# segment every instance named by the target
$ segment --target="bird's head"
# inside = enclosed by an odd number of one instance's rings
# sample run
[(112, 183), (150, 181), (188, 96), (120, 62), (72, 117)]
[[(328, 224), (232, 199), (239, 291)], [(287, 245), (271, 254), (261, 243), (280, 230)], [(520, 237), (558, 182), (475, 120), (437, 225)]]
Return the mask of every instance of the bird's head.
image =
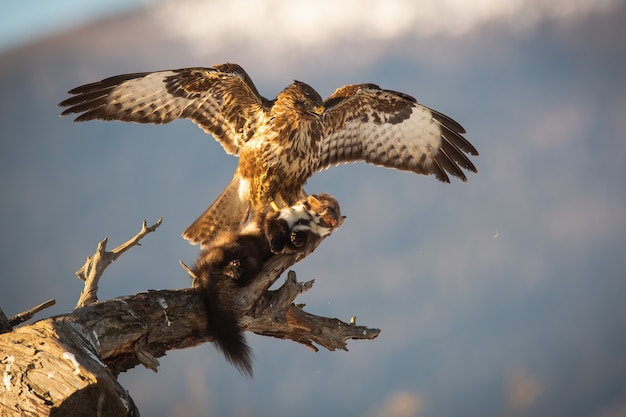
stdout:
[(321, 116), (324, 111), (323, 99), (321, 97), (312, 87), (305, 83), (299, 81), (295, 81), (282, 91), (277, 98), (276, 105), (282, 105), (298, 112), (303, 115), (311, 115), (317, 117)]

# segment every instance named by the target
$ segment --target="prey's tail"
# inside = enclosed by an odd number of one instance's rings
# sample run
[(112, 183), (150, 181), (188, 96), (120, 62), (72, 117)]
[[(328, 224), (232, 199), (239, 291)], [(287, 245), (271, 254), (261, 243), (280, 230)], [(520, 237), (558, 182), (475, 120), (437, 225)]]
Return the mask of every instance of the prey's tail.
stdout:
[(233, 310), (234, 302), (233, 298), (238, 289), (230, 276), (202, 276), (202, 274), (211, 271), (203, 270), (200, 265), (194, 272), (199, 275), (197, 282), (197, 287), (206, 310), (207, 324), (207, 333), (218, 350), (223, 353), (227, 361), (237, 368), (241, 373), (249, 377), (253, 377), (252, 362), (252, 352), (246, 341), (245, 336), (239, 322), (238, 314)]
[(193, 244), (201, 244), (204, 249), (208, 243), (219, 231), (239, 231), (247, 219), (249, 213), (250, 205), (249, 200), (242, 201), (239, 194), (240, 178), (237, 173), (233, 179), (219, 196), (204, 213), (197, 218), (183, 233), (183, 237)]

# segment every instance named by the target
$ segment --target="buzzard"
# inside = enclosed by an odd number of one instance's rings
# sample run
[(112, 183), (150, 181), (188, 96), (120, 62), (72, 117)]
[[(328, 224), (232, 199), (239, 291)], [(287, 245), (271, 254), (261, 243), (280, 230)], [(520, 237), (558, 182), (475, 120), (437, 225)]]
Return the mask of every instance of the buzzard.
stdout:
[(119, 75), (69, 90), (72, 96), (58, 104), (66, 108), (61, 115), (79, 113), (75, 121), (98, 119), (160, 124), (179, 119), (190, 119), (218, 140), (227, 153), (239, 156), (239, 162), (233, 179), (217, 199), (182, 235), (192, 243), (205, 245), (218, 230), (238, 230), (252, 212), (264, 212), (290, 206), (306, 195), (302, 187), (311, 175), (332, 165), (357, 161), (423, 174), (434, 174), (439, 181), (449, 182), (449, 174), (466, 181), (463, 169), (476, 173), (476, 168), (466, 154), (478, 155), (477, 150), (461, 135), (466, 132), (461, 125), (443, 114), (420, 104), (412, 97), (404, 93), (383, 89), (374, 84), (354, 84), (340, 87), (324, 101), (311, 86), (296, 80), (271, 101), (260, 95), (248, 74), (239, 65), (227, 63), (205, 68), (200, 67)]

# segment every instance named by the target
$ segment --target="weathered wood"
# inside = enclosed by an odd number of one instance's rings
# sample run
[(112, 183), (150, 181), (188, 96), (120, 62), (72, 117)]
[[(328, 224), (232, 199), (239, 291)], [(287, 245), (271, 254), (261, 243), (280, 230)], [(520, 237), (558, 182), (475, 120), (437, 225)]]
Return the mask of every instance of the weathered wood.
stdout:
[(118, 384), (114, 376), (97, 356), (97, 352), (89, 341), (68, 322), (51, 318), (40, 321), (30, 326), (26, 326), (0, 336), (0, 368), (2, 372), (2, 387), (0, 391), (0, 416), (108, 416), (113, 417), (138, 415), (138, 411), (125, 389)]

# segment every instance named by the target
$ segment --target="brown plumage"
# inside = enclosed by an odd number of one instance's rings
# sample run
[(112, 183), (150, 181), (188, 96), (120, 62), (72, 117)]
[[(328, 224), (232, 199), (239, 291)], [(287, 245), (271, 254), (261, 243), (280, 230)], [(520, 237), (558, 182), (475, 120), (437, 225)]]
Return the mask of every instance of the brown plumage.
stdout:
[(75, 88), (68, 93), (74, 95), (59, 104), (66, 108), (62, 114), (80, 113), (76, 121), (97, 119), (131, 121), (143, 123), (166, 123), (179, 118), (190, 119), (216, 138), (227, 152), (239, 156), (239, 164), (231, 182), (217, 199), (182, 235), (191, 242), (204, 244), (220, 229), (239, 230), (251, 212), (265, 212), (271, 206), (287, 207), (304, 195), (302, 187), (312, 174), (333, 165), (360, 160), (377, 165), (423, 174), (434, 174), (440, 181), (449, 182), (449, 174), (466, 181), (463, 169), (476, 173), (476, 168), (465, 154), (478, 155), (476, 149), (462, 136), (464, 129), (449, 117), (421, 105), (412, 97), (402, 93), (383, 89), (373, 84), (348, 85), (337, 89), (325, 102), (313, 88), (295, 80), (272, 101), (261, 96), (245, 71), (237, 64), (223, 64), (207, 68), (193, 68), (121, 75)]

